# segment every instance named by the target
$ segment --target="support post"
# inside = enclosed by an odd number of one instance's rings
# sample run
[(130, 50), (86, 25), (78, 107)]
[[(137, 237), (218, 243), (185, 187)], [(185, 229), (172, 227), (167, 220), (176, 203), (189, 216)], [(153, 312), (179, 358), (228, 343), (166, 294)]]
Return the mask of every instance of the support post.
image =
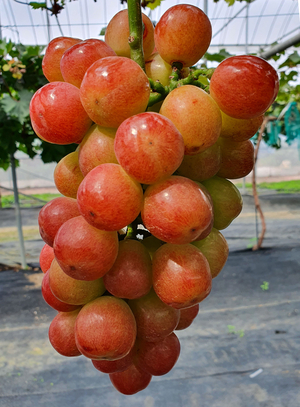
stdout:
[(21, 212), (20, 209), (17, 184), (16, 170), (15, 163), (15, 159), (13, 154), (10, 155), (11, 167), (13, 184), (14, 198), (15, 207), (16, 219), (20, 248), (21, 264), (23, 269), (27, 269), (28, 267), (26, 261), (25, 250), (23, 233), (22, 228)]

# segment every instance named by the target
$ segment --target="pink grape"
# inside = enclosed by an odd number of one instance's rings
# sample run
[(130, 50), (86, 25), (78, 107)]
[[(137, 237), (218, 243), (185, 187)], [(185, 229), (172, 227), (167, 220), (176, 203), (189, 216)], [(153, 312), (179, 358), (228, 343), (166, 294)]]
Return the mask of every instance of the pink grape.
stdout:
[(119, 164), (106, 163), (108, 164), (102, 164), (96, 167), (88, 173), (78, 188), (77, 201), (80, 212), (87, 222), (98, 229), (109, 231), (116, 231), (121, 229), (131, 223), (138, 215), (142, 207), (143, 195), (143, 191), (141, 185), (128, 176)]
[(147, 112), (130, 117), (121, 124), (117, 131), (114, 145), (115, 153), (119, 163), (129, 175), (137, 181), (144, 184), (152, 184), (167, 178), (179, 167), (184, 155), (184, 142), (182, 136), (171, 121), (165, 117), (157, 113), (151, 112)]

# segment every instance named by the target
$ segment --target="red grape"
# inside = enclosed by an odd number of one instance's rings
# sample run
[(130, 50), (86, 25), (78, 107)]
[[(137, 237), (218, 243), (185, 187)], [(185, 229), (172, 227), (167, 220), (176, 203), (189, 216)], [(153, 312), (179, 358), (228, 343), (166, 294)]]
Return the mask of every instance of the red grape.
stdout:
[(172, 176), (166, 180), (148, 187), (144, 195), (144, 204), (142, 208), (142, 218), (146, 228), (157, 238), (169, 243), (182, 244), (188, 243), (198, 238), (211, 225), (213, 216), (213, 210), (209, 199), (206, 194), (198, 184), (186, 178), (177, 176)]
[(131, 364), (125, 371), (113, 373), (109, 375), (111, 381), (115, 388), (121, 393), (127, 395), (132, 395), (136, 393), (145, 389), (149, 384), (151, 380), (152, 375), (142, 370), (134, 364)]
[(97, 39), (88, 39), (74, 45), (67, 50), (66, 50), (61, 59), (60, 66), (63, 78), (66, 82), (70, 83), (79, 88), (85, 73), (90, 66), (99, 59), (110, 56), (115, 56), (116, 54), (104, 41)]
[(77, 202), (75, 199), (67, 197), (58, 197), (53, 199), (45, 205), (43, 207), (39, 212), (38, 221), (40, 234), (42, 238), (48, 245), (52, 247), (56, 233), (63, 223), (72, 218), (81, 215), (78, 209)]
[(97, 61), (87, 70), (80, 87), (80, 96), (82, 104), (84, 108), (92, 120), (100, 126), (117, 128), (124, 120), (131, 116), (145, 111), (148, 103), (150, 92), (150, 87), (148, 79), (141, 67), (134, 61), (124, 57), (106, 57)]
[(150, 255), (145, 247), (139, 242), (131, 239), (127, 239), (120, 242), (118, 255), (116, 260), (112, 267), (105, 275), (103, 279), (106, 289), (112, 294), (117, 297), (129, 299), (132, 299), (141, 297), (149, 292), (152, 286), (152, 268)]
[(45, 244), (42, 249), (40, 253), (39, 260), (41, 270), (45, 273), (48, 271), (54, 258), (54, 252), (52, 247), (47, 244)]
[(143, 193), (141, 186), (135, 181), (127, 175), (120, 165), (107, 163), (96, 167), (88, 173), (80, 185), (78, 190), (77, 199), (79, 209), (85, 220), (93, 226), (100, 229), (110, 231), (116, 231), (121, 229), (131, 223), (138, 215), (142, 207)]
[(175, 62), (181, 62), (185, 68), (191, 66), (198, 62), (207, 50), (210, 44), (212, 34), (212, 30), (210, 21), (204, 12), (195, 6), (184, 4), (170, 7), (162, 16), (156, 25), (154, 35), (156, 48), (163, 59), (171, 65)]
[(97, 125), (93, 125), (86, 134), (83, 139), (79, 146), (79, 162), (80, 170), (85, 177), (92, 169), (101, 164), (108, 163), (113, 163), (118, 164), (115, 154), (114, 149), (114, 141), (116, 130), (111, 128), (107, 128), (101, 127)]
[(174, 124), (181, 134), (183, 138), (185, 146), (185, 154), (192, 155), (202, 152), (215, 143), (220, 135), (222, 120), (220, 109), (210, 95), (203, 90), (193, 85), (186, 85), (175, 89), (168, 94), (161, 107), (160, 113), (170, 119)]
[(150, 342), (139, 340), (137, 343), (137, 366), (154, 376), (159, 376), (167, 374), (175, 365), (178, 359), (180, 352), (180, 343), (175, 333), (172, 333), (166, 337), (158, 342)]
[(66, 37), (58, 37), (50, 41), (46, 49), (45, 54), (43, 58), (42, 65), (43, 73), (49, 82), (60, 81), (64, 81), (60, 68), (60, 63), (62, 56), (66, 50), (75, 44), (81, 42), (82, 40), (76, 38)]
[(96, 280), (91, 281), (87, 281), (79, 280), (72, 278), (65, 273), (61, 268), (55, 258), (54, 259), (49, 270), (49, 280), (50, 288), (54, 296), (62, 302), (72, 305), (82, 305), (87, 303), (102, 295), (105, 291), (105, 287), (101, 278)]
[(161, 340), (172, 333), (179, 321), (179, 311), (163, 302), (156, 294), (153, 289), (148, 294), (138, 299), (130, 300), (128, 303), (135, 317), (137, 325), (137, 336), (145, 341), (156, 342)]
[(124, 121), (117, 130), (114, 147), (116, 156), (120, 164), (129, 175), (140, 183), (147, 184), (152, 184), (167, 178), (179, 167), (184, 155), (184, 142), (182, 136), (171, 121), (165, 117), (157, 113), (151, 112), (146, 112), (131, 117)]
[(212, 279), (208, 261), (198, 248), (189, 244), (181, 245), (166, 244), (157, 250), (153, 257), (153, 288), (160, 299), (165, 303), (177, 309), (186, 308), (194, 305), (202, 301), (208, 296), (211, 290)]
[(77, 191), (80, 184), (84, 177), (80, 169), (79, 164), (78, 157), (78, 153), (79, 152), (75, 151), (70, 153), (61, 159), (55, 168), (54, 173), (54, 181), (57, 189), (62, 195), (76, 199), (77, 195)]
[(265, 60), (256, 56), (248, 55), (241, 55), (228, 58), (221, 62), (213, 73), (210, 84), (210, 93), (224, 113), (236, 119), (250, 119), (262, 115), (270, 106), (274, 101), (277, 95), (279, 87), (279, 81), (277, 73), (273, 67)]
[(241, 212), (243, 203), (241, 195), (238, 189), (233, 183), (226, 179), (215, 176), (208, 180), (203, 181), (203, 184), (207, 189), (211, 196), (213, 202), (214, 220), (214, 227), (219, 230), (227, 228), (230, 224)]
[(87, 304), (81, 309), (76, 321), (75, 332), (76, 343), (78, 348), (84, 356), (92, 359), (109, 360), (117, 360), (126, 356), (134, 346), (136, 335), (136, 324), (135, 319), (128, 305), (123, 300), (113, 297), (107, 296), (103, 296)]
[[(105, 41), (116, 53), (119, 56), (130, 58), (130, 47), (128, 42), (129, 34), (128, 10), (125, 9), (118, 12), (110, 21), (106, 28), (105, 35)], [(142, 13), (143, 29), (143, 44), (144, 58), (147, 59), (151, 54), (154, 48), (154, 28), (152, 23), (150, 19), (146, 15)]]
[(36, 92), (33, 96), (30, 103), (30, 116), (32, 125), (34, 130), (41, 139), (50, 143), (61, 144), (68, 144), (80, 142), (92, 123), (82, 105), (80, 98), (79, 89), (69, 83), (61, 82), (52, 82), (45, 85)]
[(80, 309), (70, 312), (61, 312), (55, 316), (50, 325), (49, 330), (49, 339), (51, 344), (57, 352), (64, 356), (71, 357), (82, 355), (81, 354), (76, 345), (75, 338), (75, 323)]
[(55, 256), (58, 263), (64, 272), (69, 276), (75, 279), (90, 281), (98, 279), (104, 276), (113, 265), (117, 257), (119, 245), (118, 242), (117, 232), (109, 232), (100, 230), (95, 228), (86, 222), (82, 216), (78, 216), (68, 220), (62, 225), (56, 234), (53, 247)]

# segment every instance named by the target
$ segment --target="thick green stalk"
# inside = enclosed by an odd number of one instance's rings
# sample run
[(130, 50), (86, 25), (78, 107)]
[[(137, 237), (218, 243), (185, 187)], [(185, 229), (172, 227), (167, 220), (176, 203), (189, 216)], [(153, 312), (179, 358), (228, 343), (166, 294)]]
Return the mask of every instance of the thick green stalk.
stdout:
[(180, 77), (180, 71), (175, 65), (173, 68), (172, 74), (170, 77), (170, 81), (169, 85), (164, 87), (158, 82), (154, 82), (153, 80), (149, 79), (150, 84), (152, 92), (151, 92), (148, 104), (148, 108), (159, 102), (164, 100), (169, 93), (173, 90), (181, 86), (188, 85), (193, 85), (203, 89), (209, 94), (209, 84), (208, 79), (211, 79), (214, 70), (213, 68), (209, 69), (203, 68), (196, 70), (191, 70), (189, 75), (181, 80)]
[(143, 70), (145, 70), (145, 64), (143, 50), (143, 27), (141, 7), (141, 0), (127, 0), (128, 7), (129, 27), (130, 34), (129, 39), (129, 43), (131, 50), (131, 59), (140, 65)]

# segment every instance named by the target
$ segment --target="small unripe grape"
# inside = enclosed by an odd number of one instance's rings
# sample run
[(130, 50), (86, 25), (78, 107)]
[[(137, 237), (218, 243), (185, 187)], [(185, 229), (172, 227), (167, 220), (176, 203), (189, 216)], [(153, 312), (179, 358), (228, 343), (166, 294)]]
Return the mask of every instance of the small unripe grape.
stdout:
[(170, 77), (172, 73), (172, 66), (165, 62), (162, 58), (158, 53), (153, 53), (145, 63), (146, 75), (154, 81), (158, 81), (157, 80), (164, 86), (165, 86), (169, 85), (170, 81)]
[(210, 267), (210, 271), (213, 278), (217, 277), (227, 261), (229, 250), (227, 242), (223, 235), (217, 229), (213, 228), (211, 232), (205, 239), (197, 241), (191, 243), (198, 248), (205, 256), (208, 261)]
[(215, 176), (211, 178), (202, 182), (208, 191), (211, 197), (213, 202), (214, 218), (214, 228), (221, 230), (227, 228), (230, 224), (241, 212), (243, 203), (241, 195), (238, 189), (233, 183), (226, 179), (219, 177)]

